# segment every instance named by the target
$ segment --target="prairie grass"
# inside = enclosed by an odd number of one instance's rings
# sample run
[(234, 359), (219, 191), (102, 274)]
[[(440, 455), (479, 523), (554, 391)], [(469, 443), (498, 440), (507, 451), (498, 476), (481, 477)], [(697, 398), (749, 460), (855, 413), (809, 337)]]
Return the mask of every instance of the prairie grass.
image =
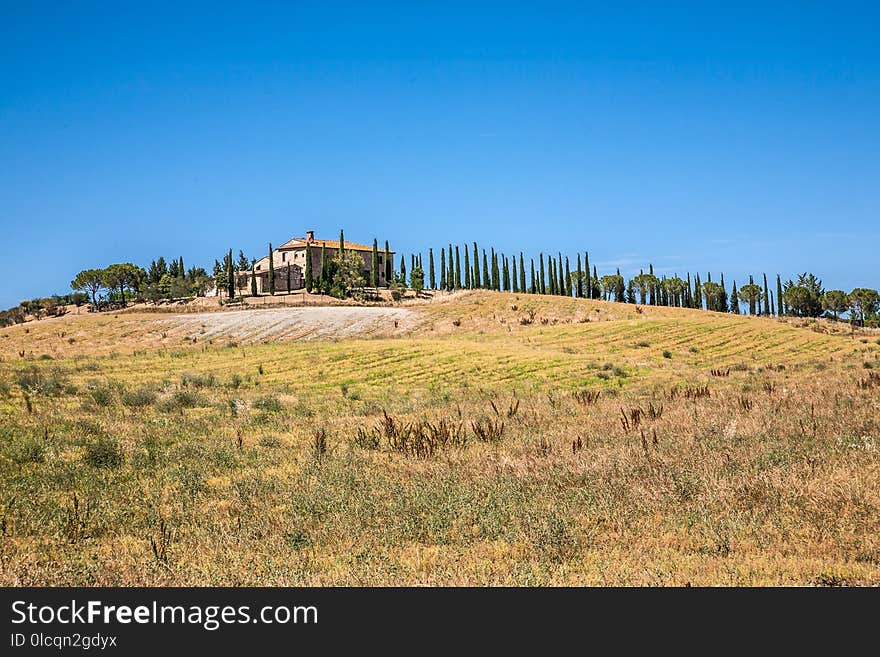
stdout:
[[(130, 350), (105, 327), (106, 316), (71, 319), (75, 353), (55, 353), (52, 361), (0, 360), (0, 478), (0, 585), (783, 585), (880, 584), (880, 375), (862, 363), (877, 363), (880, 346), (780, 322), (662, 309), (518, 295), (471, 293), (425, 305), (423, 329), (406, 336), (228, 346), (226, 340), (167, 350), (144, 341)], [(10, 351), (46, 351), (40, 325), (5, 339)], [(154, 318), (120, 315), (121, 328), (134, 342), (151, 331)]]

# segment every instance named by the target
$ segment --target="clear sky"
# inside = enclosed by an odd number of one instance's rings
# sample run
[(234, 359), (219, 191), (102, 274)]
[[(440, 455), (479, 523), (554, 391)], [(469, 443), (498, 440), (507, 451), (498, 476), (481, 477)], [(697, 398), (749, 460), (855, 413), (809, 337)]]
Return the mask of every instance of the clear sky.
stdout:
[(334, 239), (342, 227), (350, 241), (390, 240), (398, 253), (475, 240), (505, 251), (589, 253), (602, 274), (618, 267), (628, 276), (652, 261), (658, 272), (721, 272), (740, 283), (750, 274), (815, 271), (829, 288), (880, 287), (880, 46), (877, 2), (712, 3), (392, 3), (270, 2), (150, 3), (0, 2), (0, 307), (68, 289), (78, 270), (127, 260), (145, 266), (160, 254), (209, 268), (230, 247), (252, 256), (308, 229)]

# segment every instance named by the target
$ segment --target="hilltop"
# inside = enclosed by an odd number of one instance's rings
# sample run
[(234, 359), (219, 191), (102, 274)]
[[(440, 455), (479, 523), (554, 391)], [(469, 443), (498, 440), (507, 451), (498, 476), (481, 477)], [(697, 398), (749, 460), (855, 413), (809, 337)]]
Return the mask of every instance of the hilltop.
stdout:
[(852, 336), (832, 322), (791, 322), (702, 311), (472, 290), (394, 305), (274, 308), (191, 313), (73, 314), (0, 330), (0, 511), (5, 539), (0, 545), (0, 582), (7, 584), (189, 585), (454, 584), (880, 584), (880, 550), (875, 527), (880, 508), (880, 373), (880, 338), (868, 331)]

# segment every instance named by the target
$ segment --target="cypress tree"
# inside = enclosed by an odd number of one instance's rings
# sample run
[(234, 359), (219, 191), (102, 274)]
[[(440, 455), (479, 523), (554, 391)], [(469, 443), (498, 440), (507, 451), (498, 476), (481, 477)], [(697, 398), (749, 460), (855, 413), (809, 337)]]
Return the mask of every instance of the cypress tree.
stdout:
[(488, 263), (487, 254), (484, 248), (482, 254), (483, 280), (483, 289), (491, 289), (491, 272)]
[(251, 296), (258, 296), (255, 265), (256, 260), (254, 258), (251, 265)]
[(344, 232), (341, 228), (340, 232), (339, 243), (339, 251), (340, 261), (344, 253)]
[(721, 279), (721, 297), (719, 306), (719, 312), (729, 312), (729, 305), (728, 298), (725, 286), (724, 276), (722, 272)]
[(535, 271), (534, 260), (533, 257), (530, 261), (530, 284), (529, 291), (532, 295), (536, 293), (536, 282)]
[(326, 255), (326, 242), (322, 241), (321, 253), (320, 260), (320, 265), (321, 269), (320, 274), (321, 288), (322, 294), (328, 282), (327, 260)]
[(582, 268), (581, 257), (578, 252), (577, 261), (577, 282), (575, 291), (576, 293), (576, 298), (583, 298), (583, 283), (584, 281)]
[(555, 262), (553, 258), (548, 256), (547, 263), (547, 277), (549, 284), (547, 288), (547, 293), (551, 295), (555, 295), (556, 275), (555, 277), (554, 262)]
[(777, 273), (777, 292), (776, 296), (777, 310), (777, 316), (780, 317), (785, 315), (785, 307), (784, 302), (782, 285), (780, 276)]
[(429, 283), (432, 290), (436, 290), (435, 266), (433, 253), (433, 249), (429, 247)]
[(502, 277), (501, 285), (502, 291), (510, 292), (509, 282), (510, 284), (510, 272), (509, 272), (507, 259), (505, 255), (501, 253), (502, 270), (501, 279)]
[(178, 266), (179, 274), (181, 277), (185, 276), (184, 260), (182, 256), (180, 256), (179, 259), (179, 264)]
[(771, 312), (770, 308), (771, 308), (767, 278), (766, 273), (763, 274), (764, 294), (764, 315), (769, 316)]
[(386, 285), (389, 285), (391, 283), (393, 270), (393, 260), (390, 251), (389, 247), (389, 243), (386, 239), (385, 244), (385, 277)]
[[(652, 283), (650, 288), (649, 305), (656, 305), (656, 286)], [(649, 275), (654, 276), (653, 265), (649, 264)]]
[(227, 256), (227, 268), (228, 276), (227, 287), (228, 297), (230, 300), (234, 298), (236, 290), (235, 281), (235, 273), (234, 262), (232, 253), (232, 249), (230, 249)]
[(445, 291), (447, 287), (446, 282), (446, 253), (445, 248), (441, 248), (440, 254), (441, 252), (440, 270), (441, 274), (440, 283), (440, 289)]
[[(375, 237), (372, 249), (371, 266), (371, 284), (374, 288), (378, 288), (379, 282), (378, 255), (378, 243)], [(308, 258), (309, 247), (307, 245), (307, 260)], [(306, 268), (309, 268), (308, 263)]]
[(454, 278), (455, 276), (454, 261), (452, 245), (448, 245), (447, 274), (447, 290), (454, 290)]
[(401, 281), (406, 282), (406, 272), (405, 259), (401, 253), (400, 262), (400, 277)]
[(462, 289), (462, 277), (459, 246), (456, 244), (455, 251), (455, 289)]
[(588, 251), (585, 251), (585, 255), (584, 268), (585, 275), (584, 288), (585, 298), (593, 298), (592, 291), (592, 283), (590, 272), (589, 256)]
[(471, 270), (469, 254), (469, 250), (466, 244), (463, 249), (464, 255), (464, 289), (472, 289), (471, 278)]
[[(313, 289), (314, 283), (313, 277), (312, 256), (311, 243), (307, 243), (305, 257), (306, 257), (305, 270), (305, 285), (307, 292), (311, 293)], [(376, 265), (376, 257), (374, 252), (374, 269)]]
[(476, 241), (473, 244), (473, 268), (474, 268), (472, 280), (473, 286), (475, 289), (481, 287), (481, 280), (478, 249)]
[(557, 294), (561, 295), (565, 295), (567, 287), (565, 280), (564, 271), (561, 254), (562, 253), (558, 254), (557, 273), (558, 279), (559, 279), (557, 287)]
[[(749, 315), (756, 315), (756, 305), (755, 301), (754, 296), (750, 296), (749, 305)], [(750, 286), (754, 285), (753, 277), (750, 274), (749, 281)]]
[(520, 291), (524, 293), (526, 292), (525, 274), (524, 261), (523, 253), (521, 251), (519, 260), (520, 280)]
[(695, 308), (703, 310), (702, 290), (700, 281), (699, 274), (695, 274), (694, 291), (694, 298)]
[(499, 291), (500, 286), (499, 281), (499, 270), (498, 266), (497, 255), (494, 250), (494, 248), (491, 248), (491, 289), (495, 291)]
[(685, 303), (686, 307), (690, 308), (694, 307), (691, 281), (691, 277), (689, 271), (687, 274), (687, 287), (685, 295)]
[(737, 286), (734, 279), (732, 290), (732, 298), (730, 306), (730, 312), (736, 314), (740, 314), (739, 302)]
[(544, 261), (544, 257), (542, 252), (539, 256), (539, 273), (538, 288), (541, 294), (546, 294), (545, 272)]
[(269, 243), (269, 294), (274, 296), (275, 292), (275, 280), (274, 271), (273, 252), (272, 245), (273, 244)]
[(594, 299), (600, 299), (600, 288), (596, 265), (594, 264), (593, 268), (592, 285), (592, 293)]
[(570, 266), (569, 259), (570, 258), (566, 257), (565, 262), (565, 294), (568, 298), (572, 296), (572, 288), (570, 272)]
[(512, 290), (515, 294), (520, 291), (520, 289), (517, 268), (516, 256), (511, 256), (511, 276)]

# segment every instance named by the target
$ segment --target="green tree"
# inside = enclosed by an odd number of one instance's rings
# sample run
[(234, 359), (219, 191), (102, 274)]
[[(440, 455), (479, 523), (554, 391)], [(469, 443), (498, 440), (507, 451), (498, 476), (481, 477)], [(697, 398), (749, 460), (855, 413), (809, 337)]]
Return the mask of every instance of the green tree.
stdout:
[(258, 296), (256, 273), (255, 265), (256, 261), (254, 258), (251, 263), (251, 275), (250, 280), (251, 292), (251, 296)]
[(483, 279), (483, 289), (491, 289), (491, 272), (489, 268), (486, 250), (483, 248), (482, 255)]
[(519, 273), (517, 269), (517, 259), (515, 255), (511, 257), (511, 288), (514, 293), (520, 292), (521, 290), (519, 283)]
[(589, 256), (588, 251), (585, 251), (584, 270), (585, 274), (584, 287), (585, 298), (591, 299), (593, 298), (592, 287), (592, 282), (590, 273), (590, 269)]
[[(247, 272), (250, 268), (250, 262), (241, 249), (238, 257), (238, 265), (237, 269), (241, 272)], [(182, 266), (183, 258), (181, 257), (180, 261)]]
[(469, 250), (467, 244), (465, 244), (463, 249), (464, 255), (464, 289), (472, 289), (472, 281), (471, 277), (472, 273), (470, 262), (469, 254)]
[(830, 290), (825, 292), (822, 302), (824, 309), (832, 314), (836, 320), (840, 314), (847, 311), (849, 307), (849, 296), (843, 290)]
[(71, 283), (71, 289), (82, 291), (89, 294), (92, 300), (92, 305), (96, 310), (98, 306), (97, 300), (97, 296), (99, 292), (104, 286), (105, 279), (103, 270), (95, 269), (88, 269), (79, 272)]
[(631, 280), (634, 288), (638, 293), (640, 298), (640, 302), (643, 306), (646, 304), (650, 293), (654, 288), (656, 283), (656, 278), (653, 274), (641, 272)]
[(118, 291), (123, 305), (126, 306), (126, 290), (138, 286), (142, 270), (132, 263), (121, 263), (117, 264), (113, 264), (103, 270), (103, 285), (109, 290)]
[(763, 291), (764, 299), (763, 314), (768, 317), (771, 313), (770, 304), (768, 283), (766, 273), (763, 273)]
[(706, 301), (707, 310), (718, 311), (723, 291), (722, 286), (711, 281), (702, 284), (702, 291)]
[(447, 288), (451, 290), (455, 289), (455, 271), (453, 249), (452, 244), (448, 244), (448, 254), (447, 265), (448, 269), (447, 274)]
[(730, 308), (730, 312), (736, 314), (740, 314), (740, 309), (739, 305), (740, 301), (736, 284), (734, 279), (731, 297)]
[(781, 279), (777, 273), (777, 291), (776, 295), (777, 307), (777, 316), (781, 317), (785, 315), (785, 308), (783, 291)]
[(362, 296), (366, 281), (363, 275), (363, 268), (364, 264), (362, 256), (355, 251), (344, 250), (336, 255), (333, 268), (334, 276), (332, 281), (331, 294), (338, 296)]
[(520, 291), (524, 293), (526, 292), (526, 281), (525, 276), (524, 257), (521, 251), (519, 259), (519, 270), (520, 280), (519, 278), (520, 286)]
[(764, 293), (759, 285), (754, 284), (752, 277), (750, 277), (750, 281), (748, 285), (741, 287), (738, 292), (739, 298), (742, 302), (749, 305), (749, 314), (754, 316), (757, 306), (760, 302)]
[(462, 289), (462, 277), (461, 273), (460, 252), (459, 247), (457, 244), (455, 247), (455, 274), (454, 285), (455, 289)]
[(378, 251), (378, 243), (376, 238), (374, 238), (371, 257), (371, 286), (378, 289), (379, 283), (379, 274)]
[(389, 246), (389, 243), (386, 239), (385, 244), (385, 280), (387, 285), (391, 284), (393, 276), (393, 258), (391, 254)]
[[(312, 259), (312, 250), (311, 243), (307, 241), (305, 255), (306, 260), (305, 267), (305, 286), (308, 293), (312, 293), (314, 286), (314, 279)], [(374, 249), (374, 267), (375, 265), (375, 251)]]
[(475, 289), (481, 287), (481, 279), (478, 248), (476, 241), (473, 244), (473, 269), (474, 267), (473, 276), (473, 286)]
[(272, 243), (269, 243), (269, 251), (268, 255), (269, 259), (269, 271), (268, 276), (269, 292), (270, 296), (275, 294), (275, 276), (274, 263)]
[(497, 255), (492, 247), (491, 252), (491, 290), (500, 291), (500, 273), (498, 264)]
[(703, 299), (702, 288), (699, 275), (700, 274), (696, 273), (694, 281), (694, 290), (693, 295), (694, 307), (698, 309), (703, 309)]
[(576, 298), (584, 298), (584, 285), (583, 287), (584, 279), (581, 265), (582, 265), (580, 253), (578, 253), (577, 260), (577, 276), (575, 290), (576, 294)]
[(857, 321), (863, 326), (866, 318), (877, 313), (880, 308), (880, 295), (877, 290), (866, 288), (856, 288), (851, 291), (849, 295), (849, 309), (852, 320)]
[(534, 259), (530, 257), (530, 282), (529, 291), (532, 295), (537, 293), (537, 285), (535, 272)]
[(418, 263), (412, 270), (410, 275), (411, 287), (418, 298), (424, 288), (424, 272), (420, 265)]
[(435, 290), (436, 288), (435, 265), (434, 260), (433, 249), (429, 247), (429, 277), (430, 289)]
[(619, 295), (621, 290), (625, 290), (625, 284), (622, 277), (618, 274), (602, 276), (599, 280), (599, 284), (602, 292), (602, 298), (606, 301), (610, 301)]
[(235, 274), (235, 264), (233, 258), (233, 252), (231, 247), (228, 252), (226, 261), (227, 283), (227, 293), (230, 300), (235, 296), (236, 287)]
[(339, 249), (338, 254), (340, 258), (344, 256), (345, 250), (344, 236), (344, 232), (341, 228), (340, 232), (339, 243)]
[(785, 304), (792, 313), (801, 317), (818, 317), (822, 311), (821, 299), (824, 292), (821, 281), (812, 274), (802, 273), (796, 281), (789, 280), (783, 288), (783, 297)]
[(544, 259), (543, 252), (539, 256), (539, 266), (538, 289), (540, 294), (546, 294), (545, 274)]
[(441, 256), (440, 265), (441, 278), (440, 279), (440, 290), (447, 290), (447, 284), (446, 279), (447, 275), (446, 262), (446, 252), (445, 248), (441, 248), (440, 252)]

